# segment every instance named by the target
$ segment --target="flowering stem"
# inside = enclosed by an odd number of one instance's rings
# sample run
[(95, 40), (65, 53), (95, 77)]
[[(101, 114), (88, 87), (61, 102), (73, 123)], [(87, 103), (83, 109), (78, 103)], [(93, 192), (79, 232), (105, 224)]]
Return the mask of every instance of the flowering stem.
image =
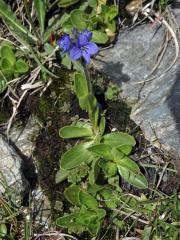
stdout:
[(93, 94), (91, 82), (90, 78), (89, 73), (85, 64), (81, 61), (81, 63), (83, 67), (84, 73), (87, 81), (88, 89), (89, 93), (92, 94)]
[[(97, 118), (99, 118), (99, 108), (97, 103), (96, 106), (92, 109), (90, 110), (92, 111), (88, 111), (89, 118), (91, 121), (94, 131), (94, 132), (98, 134), (99, 130)], [(81, 63), (83, 67), (84, 73), (86, 78), (88, 89), (89, 94), (95, 97), (94, 95), (92, 86), (89, 73), (87, 69), (85, 64), (81, 61)], [(98, 113), (98, 117), (96, 117), (97, 114), (95, 113)]]

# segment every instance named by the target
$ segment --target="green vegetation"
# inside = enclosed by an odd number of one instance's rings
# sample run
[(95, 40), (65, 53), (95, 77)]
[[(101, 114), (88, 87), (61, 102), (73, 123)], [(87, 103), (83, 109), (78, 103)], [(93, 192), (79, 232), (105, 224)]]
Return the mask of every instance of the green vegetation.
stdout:
[[(91, 57), (97, 54), (99, 47), (107, 46), (115, 40), (117, 30), (119, 7), (117, 1), (97, 0), (56, 0), (10, 1), (0, 0), (0, 15), (2, 22), (2, 33), (0, 49), (0, 91), (2, 102), (8, 98), (13, 110), (12, 119), (21, 107), (26, 108), (28, 93), (32, 102), (27, 104), (32, 113), (40, 117), (45, 126), (37, 140), (37, 144), (40, 150), (37, 154), (38, 162), (37, 167), (41, 186), (51, 202), (52, 225), (48, 225), (49, 229), (54, 229), (55, 234), (60, 238), (62, 233), (63, 239), (70, 239), (72, 234), (82, 239), (118, 239), (122, 236), (136, 236), (143, 240), (180, 240), (180, 196), (175, 187), (169, 192), (160, 188), (156, 184), (158, 171), (175, 172), (170, 165), (166, 170), (163, 164), (159, 163), (155, 165), (141, 161), (148, 153), (141, 133), (136, 133), (137, 129), (127, 117), (129, 110), (120, 99), (120, 87), (112, 83), (108, 83), (91, 71), (93, 67)], [(6, 185), (5, 193), (0, 195), (0, 240), (33, 239), (50, 239), (52, 232), (45, 232), (45, 228), (33, 222), (34, 213), (31, 207), (32, 202), (31, 191), (25, 200), (27, 206), (14, 206), (12, 193), (10, 187)], [(0, 124), (8, 120), (9, 114), (8, 109), (2, 110), (0, 116)], [(101, 90), (105, 103), (100, 103), (96, 89)], [(157, 3), (164, 9), (167, 5), (168, 1), (162, 0)], [(69, 40), (59, 43), (65, 36)], [(60, 154), (59, 167), (56, 159)], [(39, 92), (33, 99), (33, 94)], [(72, 48), (76, 50), (72, 55)], [(89, 67), (85, 63), (90, 63)], [(40, 234), (40, 238), (36, 235)]]

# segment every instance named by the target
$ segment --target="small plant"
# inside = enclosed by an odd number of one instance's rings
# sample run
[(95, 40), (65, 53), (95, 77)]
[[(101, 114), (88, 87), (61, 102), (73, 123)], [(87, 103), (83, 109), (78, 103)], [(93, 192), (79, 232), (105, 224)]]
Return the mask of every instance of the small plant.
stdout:
[(84, 174), (85, 184), (83, 181), (77, 185), (75, 180), (64, 192), (65, 198), (78, 209), (75, 213), (71, 213), (57, 219), (57, 225), (65, 227), (74, 232), (87, 231), (94, 236), (98, 234), (102, 221), (106, 214), (105, 208), (114, 208), (116, 205), (116, 200), (108, 200), (114, 189), (117, 193), (122, 191), (119, 185), (119, 178), (120, 176), (132, 185), (140, 189), (145, 189), (148, 185), (147, 180), (141, 172), (137, 164), (128, 157), (136, 143), (134, 138), (126, 133), (120, 132), (105, 133), (106, 122), (105, 117), (100, 111), (98, 103), (94, 95), (90, 80), (89, 74), (86, 68), (86, 64), (90, 64), (90, 57), (98, 52), (98, 46), (90, 40), (93, 39), (93, 34), (86, 29), (79, 33), (75, 30), (75, 34), (76, 38), (74, 38), (74, 29), (73, 32), (73, 38), (66, 34), (58, 41), (59, 47), (63, 50), (64, 54), (68, 54), (78, 71), (74, 72), (74, 90), (79, 102), (80, 107), (88, 113), (89, 117), (89, 121), (79, 121), (69, 126), (66, 126), (60, 129), (59, 136), (65, 139), (70, 139), (72, 138), (79, 139), (78, 143), (63, 154), (60, 160), (60, 169), (56, 177), (57, 183), (69, 178), (73, 171), (80, 168), (82, 164), (87, 165), (90, 170)]
[(105, 93), (105, 97), (107, 100), (111, 100), (113, 101), (117, 100), (119, 96), (120, 90), (119, 86), (115, 85), (117, 84), (109, 83), (107, 87), (107, 89)]
[(10, 45), (6, 45), (4, 44), (0, 49), (0, 93), (2, 92), (6, 89), (8, 82), (9, 81), (20, 76), (20, 75), (24, 74), (28, 72), (29, 68), (28, 64), (22, 59), (24, 58), (17, 58), (11, 46)]

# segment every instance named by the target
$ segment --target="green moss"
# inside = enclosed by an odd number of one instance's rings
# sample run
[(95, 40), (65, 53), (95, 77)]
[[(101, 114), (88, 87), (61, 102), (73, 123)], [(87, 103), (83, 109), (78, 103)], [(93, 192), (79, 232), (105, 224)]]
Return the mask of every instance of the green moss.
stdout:
[(8, 119), (7, 114), (5, 112), (1, 111), (0, 114), (0, 124), (3, 123), (5, 123)]
[(49, 102), (44, 98), (46, 97), (41, 97), (39, 100), (39, 105), (38, 103), (39, 110), (41, 113), (45, 113), (49, 111), (51, 107)]

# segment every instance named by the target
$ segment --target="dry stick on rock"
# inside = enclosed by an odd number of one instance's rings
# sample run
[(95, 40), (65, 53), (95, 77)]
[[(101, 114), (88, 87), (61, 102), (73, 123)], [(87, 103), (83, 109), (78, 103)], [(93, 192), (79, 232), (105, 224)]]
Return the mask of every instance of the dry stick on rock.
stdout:
[(156, 71), (160, 64), (163, 58), (165, 53), (170, 39), (169, 37), (169, 33), (167, 30), (165, 34), (165, 38), (164, 42), (161, 46), (158, 52), (156, 59), (156, 63), (153, 68), (149, 74), (150, 77), (155, 71)]
[[(142, 81), (137, 82), (134, 84), (140, 84), (144, 83), (149, 82), (157, 78), (159, 78), (163, 77), (166, 73), (170, 71), (170, 70), (174, 65), (176, 62), (179, 55), (179, 44), (177, 39), (176, 34), (172, 27), (173, 26), (170, 26), (168, 22), (164, 19), (164, 17), (159, 16), (158, 13), (153, 12), (154, 16), (157, 20), (158, 18), (158, 22), (165, 26), (171, 35), (173, 40), (174, 40), (175, 48), (175, 56), (171, 64), (170, 65), (161, 75), (152, 77), (153, 78), (146, 79)], [(146, 8), (142, 13), (153, 23), (155, 23), (156, 19), (155, 21), (150, 15), (150, 12), (152, 12), (149, 8)]]

